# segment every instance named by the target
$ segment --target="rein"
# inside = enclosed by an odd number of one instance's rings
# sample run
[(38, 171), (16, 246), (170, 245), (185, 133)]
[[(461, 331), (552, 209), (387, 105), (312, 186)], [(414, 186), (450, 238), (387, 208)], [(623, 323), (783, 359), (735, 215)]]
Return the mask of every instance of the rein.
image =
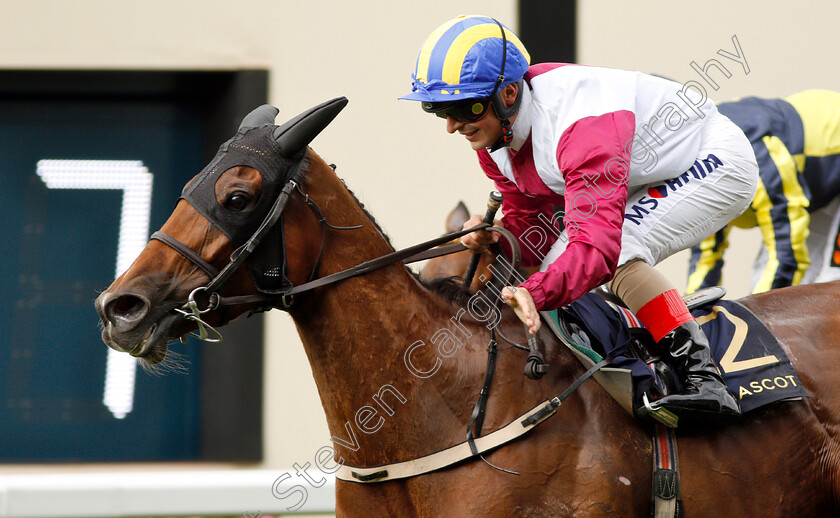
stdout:
[[(221, 333), (204, 321), (201, 315), (226, 306), (253, 303), (263, 303), (267, 309), (279, 301), (285, 311), (291, 307), (295, 295), (344, 280), (348, 278), (366, 274), (398, 262), (406, 264), (466, 250), (464, 246), (458, 243), (431, 250), (440, 245), (477, 230), (493, 230), (505, 234), (504, 229), (493, 228), (491, 224), (481, 223), (471, 228), (450, 233), (401, 250), (390, 253), (318, 279), (314, 279), (324, 247), (327, 227), (339, 230), (357, 229), (362, 226), (339, 227), (328, 223), (319, 207), (298, 185), (302, 174), (299, 167), (287, 182), (262, 223), (248, 241), (233, 252), (227, 265), (220, 271), (186, 245), (175, 238), (161, 231), (154, 232), (150, 237), (167, 245), (206, 273), (211, 279), (207, 285), (193, 290), (185, 303), (174, 311), (198, 325), (198, 330), (188, 335), (210, 342), (222, 341)], [(278, 295), (255, 294), (225, 297), (219, 291), (225, 281), (239, 268), (258, 246), (267, 232), (277, 223), (294, 191), (300, 193), (308, 207), (313, 211), (322, 227), (321, 247), (313, 269), (306, 282)], [(203, 293), (207, 298), (207, 306), (202, 309), (195, 298)], [(514, 263), (518, 265), (520, 257), (515, 253)]]
[[(406, 264), (466, 250), (459, 242), (435, 248), (477, 230), (497, 232), (509, 242), (513, 258), (507, 275), (500, 279), (500, 289), (508, 284), (521, 259), (521, 254), (517, 240), (507, 229), (492, 227), (492, 218), (473, 227), (454, 232), (369, 260), (347, 269), (316, 279), (314, 277), (320, 263), (326, 240), (327, 227), (337, 230), (355, 230), (362, 226), (339, 227), (329, 223), (315, 201), (300, 189), (301, 168), (299, 165), (281, 191), (262, 223), (247, 241), (233, 252), (227, 265), (219, 270), (182, 242), (163, 232), (157, 230), (150, 238), (166, 244), (206, 273), (211, 279), (207, 285), (194, 289), (185, 304), (174, 311), (197, 324), (198, 330), (190, 335), (209, 342), (218, 342), (222, 340), (221, 334), (202, 319), (202, 315), (211, 311), (236, 304), (263, 303), (269, 308), (279, 300), (286, 311), (290, 308), (295, 295), (375, 271), (398, 262)], [(322, 230), (321, 244), (315, 263), (307, 281), (278, 295), (255, 294), (226, 297), (219, 293), (220, 288), (254, 251), (268, 232), (279, 220), (294, 191), (298, 192), (318, 219)], [(481, 455), (522, 435), (553, 414), (562, 401), (595, 372), (607, 363), (602, 362), (588, 371), (562, 394), (533, 408), (518, 420), (482, 438), (481, 433), (496, 363), (497, 347), (496, 331), (492, 328), (484, 381), (467, 426), (466, 442), (420, 459), (389, 465), (394, 474), (390, 475), (387, 469), (342, 467), (337, 477), (342, 479), (343, 471), (351, 469), (348, 480), (363, 482), (381, 481), (412, 476), (435, 470), (469, 458), (479, 457), (492, 467), (508, 473), (519, 474), (494, 466)], [(528, 336), (529, 352), (528, 365), (538, 364), (544, 370), (537, 375), (532, 375), (533, 367), (526, 367), (526, 375), (537, 380), (547, 369), (537, 348), (536, 338)], [(195, 298), (202, 292), (208, 297), (206, 307), (202, 310)], [(502, 297), (497, 297), (494, 304), (499, 305)]]

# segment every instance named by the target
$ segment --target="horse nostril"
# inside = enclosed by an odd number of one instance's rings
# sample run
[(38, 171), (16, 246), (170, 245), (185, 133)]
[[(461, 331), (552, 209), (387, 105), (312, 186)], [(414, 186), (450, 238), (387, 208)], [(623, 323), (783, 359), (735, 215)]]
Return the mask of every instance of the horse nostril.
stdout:
[(142, 320), (148, 312), (149, 305), (147, 301), (140, 297), (133, 295), (121, 295), (108, 302), (105, 311), (108, 318), (111, 322), (116, 323), (121, 321), (125, 323), (133, 323)]

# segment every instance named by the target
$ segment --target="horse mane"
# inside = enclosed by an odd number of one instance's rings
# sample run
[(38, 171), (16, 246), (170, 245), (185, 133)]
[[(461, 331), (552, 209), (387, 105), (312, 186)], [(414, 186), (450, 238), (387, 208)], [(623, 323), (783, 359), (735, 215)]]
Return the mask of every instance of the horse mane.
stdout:
[(421, 279), (418, 273), (411, 271), (412, 275), (426, 288), (460, 307), (465, 307), (473, 293), (463, 286), (463, 278), (456, 276), (428, 279)]
[[(392, 249), (394, 248), (389, 237), (371, 213), (365, 208), (364, 204), (347, 185), (343, 178), (339, 178), (342, 184), (357, 204), (362, 210), (365, 215), (369, 218), (379, 232), (385, 239), (387, 243)], [(335, 171), (335, 165), (330, 163), (330, 167)]]
[[(414, 278), (423, 286), (430, 291), (442, 297), (446, 300), (461, 307), (465, 307), (469, 299), (473, 294), (469, 290), (463, 286), (463, 279), (456, 276), (431, 279), (421, 279), (419, 274), (410, 268), (407, 268)], [(394, 248), (389, 237), (384, 231), (380, 225), (355, 194), (347, 185), (343, 179), (339, 178), (346, 189), (365, 214), (371, 221), (390, 247)], [(335, 166), (330, 163), (330, 167), (335, 171)]]

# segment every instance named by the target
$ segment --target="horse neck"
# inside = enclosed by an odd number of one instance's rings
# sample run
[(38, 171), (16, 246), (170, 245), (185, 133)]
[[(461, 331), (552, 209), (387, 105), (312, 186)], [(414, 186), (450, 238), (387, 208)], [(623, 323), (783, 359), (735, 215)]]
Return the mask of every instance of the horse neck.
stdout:
[[(298, 300), (292, 314), (306, 350), (332, 435), (354, 445), (355, 449), (336, 441), (337, 451), (349, 464), (366, 465), (388, 462), (427, 453), (428, 444), (446, 444), (461, 437), (484, 372), (489, 330), (461, 312), (460, 329), (451, 319), (460, 312), (457, 306), (424, 288), (402, 264), (397, 263), (368, 274), (348, 279), (306, 294)], [(393, 251), (387, 241), (353, 197), (331, 171), (320, 170), (308, 183), (312, 190), (308, 193), (320, 206), (327, 221), (337, 225), (365, 224), (361, 230), (329, 230), (317, 277), (336, 272)], [(441, 359), (432, 340), (444, 327), (462, 338), (464, 344), (453, 357)], [(406, 350), (419, 343), (411, 352), (412, 371), (406, 360)], [(406, 444), (416, 451), (407, 455)]]

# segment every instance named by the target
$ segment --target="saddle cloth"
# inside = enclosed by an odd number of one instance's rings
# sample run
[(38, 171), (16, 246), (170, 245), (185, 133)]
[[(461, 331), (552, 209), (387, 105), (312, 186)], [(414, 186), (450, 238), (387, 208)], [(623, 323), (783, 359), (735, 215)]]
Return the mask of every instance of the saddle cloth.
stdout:
[[(733, 301), (717, 300), (693, 309), (692, 313), (709, 339), (713, 356), (730, 391), (738, 401), (744, 413), (777, 401), (808, 397), (794, 369), (782, 347), (762, 322), (745, 307)], [(564, 327), (571, 333), (573, 345), (579, 347), (590, 358), (597, 361), (596, 355), (610, 359), (612, 368), (629, 370), (632, 377), (632, 400), (635, 407), (641, 404), (641, 396), (646, 392), (650, 392), (656, 382), (656, 371), (634, 352), (653, 340), (635, 316), (629, 310), (606, 301), (595, 293), (590, 293), (551, 316), (559, 327)]]

